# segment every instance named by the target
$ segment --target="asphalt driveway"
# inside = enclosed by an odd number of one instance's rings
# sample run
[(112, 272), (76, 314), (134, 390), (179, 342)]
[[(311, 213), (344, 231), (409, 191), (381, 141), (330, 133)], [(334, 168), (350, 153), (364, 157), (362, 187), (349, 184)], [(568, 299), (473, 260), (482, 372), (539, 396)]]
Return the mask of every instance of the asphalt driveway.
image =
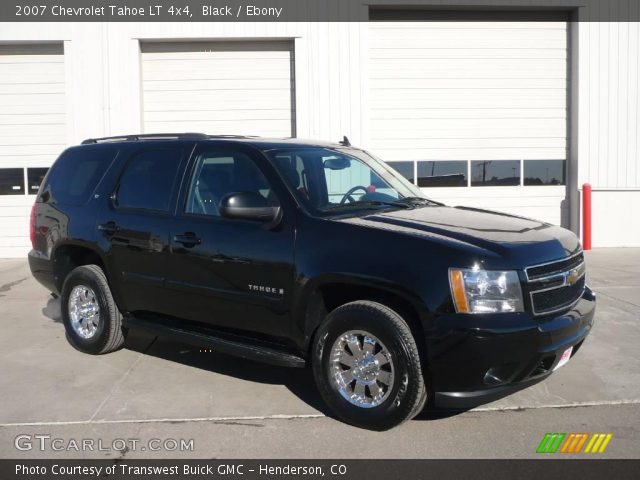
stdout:
[[(66, 341), (58, 302), (32, 279), (25, 260), (0, 260), (0, 457), (51, 456), (51, 452), (17, 452), (13, 444), (16, 434), (42, 431), (64, 436), (113, 436), (186, 435), (197, 439), (195, 452), (181, 452), (180, 456), (274, 457), (383, 456), (393, 457), (534, 455), (540, 432), (571, 428), (585, 431), (617, 428), (618, 449), (610, 448), (615, 456), (637, 456), (640, 423), (640, 249), (604, 249), (587, 253), (588, 282), (598, 295), (596, 325), (589, 339), (569, 364), (542, 383), (469, 412), (453, 416), (439, 412), (425, 412), (420, 418), (384, 434), (361, 431), (326, 417), (308, 370), (279, 368), (230, 357), (136, 333), (128, 338), (126, 348), (105, 356), (89, 356), (74, 350)], [(480, 438), (488, 430), (505, 444), (502, 454), (485, 447)], [(163, 453), (124, 452), (131, 456), (161, 457)], [(119, 456), (123, 452), (86, 453), (82, 456)], [(402, 442), (380, 443), (383, 434), (388, 439), (407, 438)], [(347, 439), (357, 435), (357, 447)], [(450, 442), (459, 448), (442, 449)]]

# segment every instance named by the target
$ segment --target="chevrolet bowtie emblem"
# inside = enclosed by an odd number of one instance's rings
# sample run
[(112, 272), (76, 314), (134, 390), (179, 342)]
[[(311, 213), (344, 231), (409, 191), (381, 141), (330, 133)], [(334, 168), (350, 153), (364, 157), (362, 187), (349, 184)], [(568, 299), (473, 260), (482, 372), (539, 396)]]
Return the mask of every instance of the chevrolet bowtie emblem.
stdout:
[(573, 285), (579, 280), (580, 276), (580, 270), (577, 268), (575, 268), (566, 273), (565, 281), (566, 285), (572, 286)]

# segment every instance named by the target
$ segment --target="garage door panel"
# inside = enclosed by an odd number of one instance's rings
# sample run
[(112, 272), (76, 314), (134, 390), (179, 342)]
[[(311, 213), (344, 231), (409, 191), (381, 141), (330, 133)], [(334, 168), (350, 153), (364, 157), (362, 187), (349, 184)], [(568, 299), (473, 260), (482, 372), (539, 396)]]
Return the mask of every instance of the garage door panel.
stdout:
[(237, 66), (224, 67), (221, 69), (213, 71), (201, 70), (194, 70), (193, 67), (186, 67), (182, 68), (168, 67), (172, 70), (159, 70), (157, 71), (145, 70), (145, 79), (153, 81), (166, 80), (208, 80), (212, 81), (219, 80), (239, 80), (257, 77), (271, 79), (280, 79), (289, 80), (289, 75), (287, 69), (280, 69), (276, 68), (266, 69), (255, 68), (247, 65), (238, 64)]
[(402, 109), (451, 108), (482, 108), (505, 109), (529, 109), (534, 107), (555, 109), (566, 108), (566, 99), (562, 96), (543, 95), (519, 97), (506, 94), (502, 95), (481, 91), (475, 96), (471, 93), (464, 95), (457, 94), (449, 98), (441, 96), (436, 93), (430, 94), (423, 93), (414, 97), (405, 93), (398, 92), (398, 96), (388, 95), (371, 95), (371, 101), (376, 104), (371, 110), (394, 110), (398, 108)]
[[(55, 155), (48, 154), (36, 155), (32, 154), (22, 155), (0, 155), (0, 168), (16, 168), (16, 164), (18, 168), (39, 167), (49, 167), (66, 146), (63, 146)], [(0, 204), (5, 204), (9, 197), (4, 198), (0, 195)], [(20, 202), (25, 203), (24, 199), (20, 198)]]
[[(60, 44), (0, 45), (0, 168), (19, 169), (24, 173), (23, 169), (31, 167), (48, 167), (65, 147), (66, 136), (65, 75), (63, 48)], [(29, 215), (34, 196), (26, 194), (16, 195), (0, 195), (0, 257), (25, 256), (30, 247), (28, 235)]]
[[(22, 257), (22, 256), (26, 257), (26, 254), (24, 244), (30, 244), (29, 236), (25, 235), (19, 236), (6, 236), (2, 235), (0, 238), (0, 251), (4, 252), (4, 258), (11, 257)], [(15, 253), (10, 255), (6, 253), (10, 251)]]
[[(232, 79), (202, 80), (194, 80), (190, 81), (190, 90), (206, 91), (207, 90), (244, 90), (248, 89), (257, 90), (284, 90), (289, 91), (291, 88), (291, 81), (289, 77), (281, 78), (257, 78)], [(184, 91), (184, 82), (181, 80), (158, 80), (160, 81), (146, 80), (145, 85), (146, 91)]]
[[(29, 237), (29, 215), (30, 211), (26, 211), (23, 215), (17, 216), (2, 217), (2, 234), (0, 238), (15, 237)], [(14, 242), (13, 246), (17, 246)]]
[[(169, 111), (163, 110), (161, 111), (148, 111), (145, 118), (149, 122), (167, 122), (214, 121), (219, 120), (221, 114), (221, 110), (185, 110)], [(261, 109), (259, 110), (249, 108), (245, 109), (224, 110), (225, 121), (243, 121), (248, 118), (259, 120), (279, 120), (288, 114), (288, 109)]]
[(51, 93), (34, 95), (30, 94), (13, 93), (4, 95), (0, 94), (0, 112), (6, 107), (30, 107), (40, 105), (46, 105), (60, 107), (59, 111), (64, 112), (64, 93)]
[[(523, 88), (514, 87), (509, 89), (503, 88), (449, 89), (450, 88), (430, 89), (424, 89), (418, 88), (393, 90), (387, 89), (381, 89), (373, 91), (371, 95), (371, 100), (377, 105), (378, 101), (390, 98), (401, 100), (433, 100), (439, 98), (452, 102), (458, 100), (462, 100), (472, 103), (477, 99), (498, 101), (502, 98), (511, 100), (516, 99), (528, 100), (534, 102), (540, 99), (547, 98), (555, 100), (561, 100), (566, 103), (566, 89), (536, 88), (523, 89)], [(422, 83), (418, 81), (417, 84)]]
[(566, 120), (562, 118), (556, 119), (542, 119), (535, 121), (527, 118), (495, 119), (484, 119), (478, 118), (472, 119), (458, 118), (448, 119), (442, 118), (424, 119), (396, 119), (389, 128), (372, 128), (372, 133), (375, 138), (386, 137), (401, 139), (412, 138), (465, 138), (482, 137), (487, 138), (530, 137), (554, 137), (564, 127)]
[[(29, 123), (30, 119), (27, 118), (27, 115), (21, 115), (12, 117), (16, 119), (14, 123), (5, 123), (4, 116), (0, 115), (0, 144), (9, 143), (8, 139), (19, 137), (23, 138), (25, 143), (33, 142), (37, 140), (28, 130), (34, 128), (38, 125), (47, 127), (43, 128), (41, 136), (49, 136), (55, 138), (59, 141), (64, 137), (66, 127), (64, 123), (58, 122), (33, 123)], [(56, 114), (55, 119), (59, 118)]]
[(377, 90), (395, 90), (400, 89), (404, 90), (451, 89), (497, 89), (501, 90), (522, 89), (566, 89), (566, 79), (563, 74), (555, 78), (524, 78), (519, 81), (517, 85), (514, 85), (513, 79), (497, 78), (469, 78), (465, 77), (457, 78), (422, 78), (417, 87), (415, 79), (411, 78), (395, 78), (391, 86), (387, 78), (370, 78), (370, 88)]
[(441, 39), (455, 38), (468, 40), (473, 44), (476, 39), (501, 39), (518, 37), (523, 38), (541, 40), (547, 40), (552, 39), (561, 40), (564, 30), (560, 22), (553, 22), (546, 25), (536, 25), (531, 22), (464, 22), (446, 23), (434, 22), (430, 24), (429, 29), (425, 31), (423, 22), (407, 22), (394, 25), (390, 23), (386, 25), (374, 24), (373, 27), (377, 32), (376, 38), (393, 40), (399, 38), (432, 39), (436, 38)]
[(167, 92), (161, 92), (153, 91), (145, 92), (145, 105), (156, 106), (160, 104), (175, 105), (183, 103), (190, 105), (194, 105), (199, 104), (201, 108), (205, 107), (215, 109), (233, 109), (236, 105), (239, 107), (276, 108), (283, 107), (288, 108), (291, 101), (291, 95), (290, 91), (284, 90), (267, 91), (250, 89), (252, 90), (212, 90), (200, 91), (182, 90), (169, 95)]
[(565, 158), (566, 148), (538, 147), (528, 147), (525, 154), (521, 146), (516, 147), (482, 148), (477, 146), (440, 148), (412, 147), (405, 144), (390, 148), (387, 140), (382, 141), (372, 142), (370, 148), (376, 155), (385, 160), (423, 160), (427, 159), (442, 160), (511, 160), (524, 158), (542, 160), (546, 159), (553, 160)]
[(454, 58), (461, 59), (490, 59), (494, 58), (503, 59), (567, 59), (567, 52), (565, 48), (502, 48), (484, 48), (472, 47), (439, 49), (428, 46), (423, 48), (412, 48), (399, 50), (391, 48), (386, 48), (382, 45), (370, 54), (372, 59), (432, 59), (436, 58), (450, 59)]
[[(0, 135), (2, 131), (1, 128), (4, 126), (13, 126), (21, 127), (25, 125), (63, 125), (65, 121), (65, 115), (60, 113), (39, 114), (33, 113), (34, 114), (4, 115), (0, 115)], [(23, 127), (20, 131), (24, 131)]]
[(371, 149), (384, 160), (473, 160), (566, 159), (567, 85), (567, 31), (565, 22), (462, 22), (383, 22), (369, 24), (369, 135)]
[[(563, 72), (566, 68), (566, 59), (533, 58), (481, 58), (471, 57), (462, 59), (464, 64), (460, 63), (461, 58), (429, 58), (429, 69), (443, 72), (465, 68), (468, 72), (480, 69), (499, 72), (503, 71), (520, 70), (525, 72), (536, 71), (547, 71), (551, 77), (558, 71)], [(373, 78), (379, 72), (385, 72), (402, 69), (403, 75), (423, 72), (422, 64), (414, 58), (389, 58), (383, 63), (377, 64), (371, 71)]]
[(166, 133), (180, 131), (185, 131), (185, 124), (190, 125), (189, 130), (204, 132), (211, 134), (231, 135), (235, 134), (242, 135), (276, 136), (277, 137), (283, 136), (283, 132), (290, 128), (290, 122), (283, 120), (257, 120), (250, 118), (239, 120), (194, 121), (184, 122), (177, 121), (169, 122), (145, 122), (146, 130), (158, 133)]
[[(28, 218), (30, 214), (31, 205), (24, 205), (24, 202), (16, 202), (13, 205), (8, 202), (3, 202), (9, 205), (0, 206), (0, 218), (2, 218), (3, 225), (5, 225), (5, 220), (7, 223), (9, 218), (16, 218), (21, 219)], [(13, 197), (7, 197), (8, 199)]]
[(39, 115), (50, 114), (61, 115), (60, 108), (63, 105), (35, 103), (35, 102), (29, 105), (4, 105), (0, 111), (0, 116), (9, 116), (20, 117), (33, 114)]
[[(519, 149), (523, 150), (531, 148), (564, 148), (567, 141), (563, 138), (555, 138), (543, 137), (539, 138), (525, 137), (521, 138), (515, 137), (500, 137), (490, 138), (486, 137), (464, 138), (457, 137), (455, 139), (456, 148), (474, 148), (483, 149), (492, 148)], [(397, 148), (401, 148), (408, 143), (407, 140), (409, 140), (414, 149), (437, 149), (450, 147), (452, 138), (420, 138), (416, 137), (411, 139), (401, 139), (381, 138), (378, 144), (388, 149)], [(514, 158), (525, 158), (521, 155)]]
[[(189, 43), (191, 50), (187, 50), (175, 52), (168, 51), (150, 52), (148, 44), (143, 47), (146, 62), (163, 62), (167, 60), (183, 61), (190, 60), (206, 63), (212, 55), (207, 55), (214, 53), (216, 58), (234, 60), (241, 58), (250, 60), (261, 59), (284, 59), (288, 60), (290, 57), (290, 45), (287, 43), (283, 44), (282, 50), (252, 50), (245, 52), (241, 52), (232, 49), (224, 50), (229, 44), (225, 42), (216, 42), (221, 46), (212, 51), (204, 47), (194, 50), (193, 43)], [(269, 42), (270, 48), (277, 48), (277, 42)]]
[[(402, 109), (398, 108), (392, 109), (371, 109), (371, 113), (370, 118), (374, 120), (392, 120), (405, 121), (413, 123), (412, 120), (429, 119), (527, 119), (535, 120), (538, 119), (566, 119), (566, 109), (563, 105), (563, 108), (527, 108), (500, 109), (492, 108), (468, 108), (464, 107), (456, 108), (416, 108)], [(395, 125), (396, 121), (388, 124)]]
[(28, 82), (20, 83), (10, 83), (6, 82), (1, 85), (2, 91), (2, 95), (9, 95), (17, 93), (22, 94), (36, 95), (43, 94), (55, 94), (64, 93), (64, 85), (61, 83), (26, 83)]
[(241, 55), (251, 51), (254, 54), (276, 54), (279, 52), (290, 52), (290, 42), (286, 40), (271, 40), (269, 41), (257, 40), (220, 41), (181, 41), (147, 42), (142, 45), (142, 49), (143, 53), (152, 55), (157, 54), (169, 56), (173, 55), (182, 58), (183, 55), (198, 55), (202, 53), (210, 53), (214, 52), (223, 55)]
[[(59, 136), (46, 133), (46, 134), (37, 137), (18, 135), (6, 137), (4, 136), (0, 136), (0, 142), (2, 145), (0, 148), (0, 154), (4, 154), (6, 152), (5, 147), (11, 144), (21, 146), (26, 144), (42, 146), (43, 145), (53, 145), (57, 148), (63, 147)], [(35, 150), (34, 148), (35, 154), (39, 154)], [(62, 150), (58, 150), (60, 153)]]
[(182, 70), (186, 72), (195, 67), (197, 71), (214, 72), (221, 69), (239, 69), (246, 72), (253, 70), (255, 73), (261, 69), (274, 70), (287, 65), (290, 59), (290, 55), (286, 52), (281, 52), (276, 56), (265, 56), (260, 52), (256, 52), (251, 54), (234, 52), (227, 52), (227, 55), (222, 56), (217, 52), (201, 52), (197, 58), (177, 58), (168, 56), (154, 60), (149, 60), (145, 54), (146, 69), (150, 72), (163, 72), (166, 68)]
[(10, 84), (14, 83), (21, 84), (31, 84), (43, 82), (50, 83), (59, 83), (64, 82), (65, 74), (63, 65), (54, 64), (49, 74), (45, 76), (42, 75), (42, 65), (12, 64), (0, 64), (4, 72), (1, 78), (3, 84)]
[[(505, 66), (501, 68), (493, 70), (479, 69), (475, 71), (471, 71), (463, 65), (450, 65), (445, 67), (426, 70), (413, 69), (402, 73), (403, 78), (417, 80), (415, 81), (437, 78), (470, 79), (497, 79), (508, 78), (515, 79), (562, 78), (566, 73), (566, 69), (554, 67), (523, 70), (517, 66)], [(376, 79), (394, 79), (398, 77), (397, 70), (401, 66), (396, 68), (386, 68), (372, 69), (372, 78)]]
[(53, 160), (64, 148), (64, 144), (60, 142), (55, 144), (49, 144), (45, 145), (32, 143), (26, 144), (4, 144), (0, 145), (0, 156), (23, 156), (38, 155), (42, 156), (49, 155)]
[[(417, 39), (408, 46), (406, 46), (407, 42), (411, 40), (410, 35), (403, 38), (391, 37), (387, 40), (376, 38), (371, 41), (371, 46), (386, 49), (403, 49), (446, 48), (465, 48), (474, 47), (484, 49), (501, 48), (505, 45), (504, 38), (499, 37), (478, 39), (474, 42), (472, 38), (458, 38), (444, 39), (437, 36), (427, 39)], [(527, 48), (552, 48), (557, 45), (557, 39), (543, 39), (515, 37), (511, 43), (514, 48), (526, 49)]]
[(146, 132), (199, 131), (223, 134), (239, 134), (291, 136), (293, 116), (292, 94), (293, 84), (291, 43), (282, 41), (246, 42), (183, 42), (156, 44), (144, 44), (142, 48), (143, 78), (144, 125)]

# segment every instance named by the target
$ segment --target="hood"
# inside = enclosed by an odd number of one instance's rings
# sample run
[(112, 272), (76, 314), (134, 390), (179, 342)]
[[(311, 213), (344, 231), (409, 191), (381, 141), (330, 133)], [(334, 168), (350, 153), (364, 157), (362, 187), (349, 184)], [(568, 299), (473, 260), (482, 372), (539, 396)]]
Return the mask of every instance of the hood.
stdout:
[(342, 219), (337, 221), (373, 228), (395, 231), (398, 233), (441, 240), (447, 239), (460, 243), (471, 245), (510, 260), (510, 264), (516, 263), (522, 267), (559, 259), (572, 255), (580, 250), (580, 244), (576, 236), (566, 229), (537, 220), (496, 212), (465, 207), (427, 206), (408, 210), (400, 210), (377, 212), (362, 217)]

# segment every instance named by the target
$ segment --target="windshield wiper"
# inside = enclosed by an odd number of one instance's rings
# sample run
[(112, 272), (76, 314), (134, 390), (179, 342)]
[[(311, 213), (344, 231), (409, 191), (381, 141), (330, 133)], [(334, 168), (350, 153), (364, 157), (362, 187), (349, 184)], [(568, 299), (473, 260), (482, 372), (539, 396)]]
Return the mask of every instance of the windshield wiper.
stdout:
[(358, 201), (327, 207), (326, 210), (334, 210), (344, 208), (367, 208), (383, 206), (389, 206), (403, 208), (408, 209), (412, 209), (416, 207), (413, 204), (409, 203), (395, 201), (391, 202), (375, 200), (369, 200), (365, 201)]
[(433, 204), (431, 205), (443, 206), (444, 204), (427, 198), (414, 196), (404, 197), (398, 200), (397, 203), (405, 204), (420, 205)]

